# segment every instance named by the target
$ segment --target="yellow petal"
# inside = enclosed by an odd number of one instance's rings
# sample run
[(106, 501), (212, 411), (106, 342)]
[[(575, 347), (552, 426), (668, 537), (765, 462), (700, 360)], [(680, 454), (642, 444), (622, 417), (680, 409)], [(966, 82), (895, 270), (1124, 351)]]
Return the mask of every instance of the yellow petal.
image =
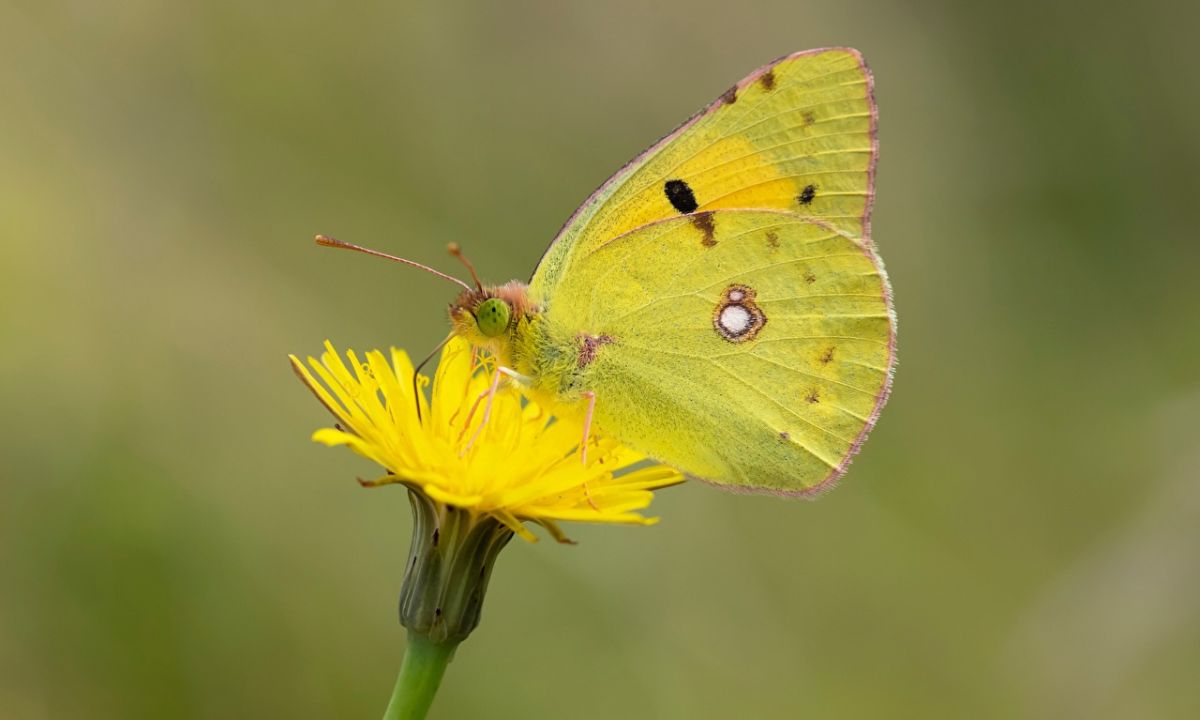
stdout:
[(328, 340), (319, 361), (310, 357), (307, 368), (294, 356), (289, 357), (298, 376), (339, 421), (341, 429), (325, 428), (313, 433), (313, 440), (329, 446), (343, 445), (383, 466), (390, 473), (365, 485), (401, 483), (418, 490), (437, 502), (492, 515), (526, 540), (537, 541), (524, 521), (538, 521), (557, 541), (567, 541), (557, 521), (651, 524), (657, 520), (638, 513), (650, 504), (655, 489), (683, 481), (676, 471), (646, 462), (642, 455), (596, 433), (589, 440), (588, 465), (581, 463), (582, 422), (574, 411), (559, 419), (525, 396), (507, 379), (493, 387), (495, 360), (456, 337), (445, 343), (431, 389), (427, 378), (416, 376), (408, 355), (402, 351), (357, 353), (348, 350), (342, 357)]

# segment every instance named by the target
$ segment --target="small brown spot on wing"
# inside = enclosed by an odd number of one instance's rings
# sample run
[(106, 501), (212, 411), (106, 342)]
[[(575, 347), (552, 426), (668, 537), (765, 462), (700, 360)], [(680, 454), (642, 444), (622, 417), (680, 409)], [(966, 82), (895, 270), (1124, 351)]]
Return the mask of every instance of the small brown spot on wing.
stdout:
[(738, 87), (734, 85), (721, 95), (721, 100), (727, 105), (731, 105), (735, 103), (737, 99), (737, 93)]
[(769, 69), (759, 77), (758, 82), (763, 86), (764, 90), (769, 91), (773, 90), (776, 84), (776, 79), (774, 75), (773, 69)]
[(614, 342), (613, 338), (609, 335), (603, 334), (597, 336), (580, 333), (577, 337), (580, 341), (580, 348), (577, 360), (577, 367), (581, 369), (585, 367), (595, 360), (598, 349), (602, 346)]
[(701, 243), (706, 247), (714, 247), (717, 243), (714, 236), (715, 232), (715, 225), (711, 212), (703, 212), (692, 215), (691, 223), (704, 234)]
[(835, 346), (830, 346), (823, 352), (819, 359), (822, 364), (828, 364), (833, 360), (835, 351)]
[(806, 111), (802, 114), (802, 118), (805, 126), (811, 125), (815, 122), (816, 118), (814, 111)]
[(773, 231), (768, 231), (766, 235), (766, 240), (769, 247), (773, 249), (777, 249), (780, 246), (778, 234)]
[(817, 278), (814, 273), (810, 270), (806, 270), (803, 278), (806, 283), (811, 284), (815, 282)]
[(820, 402), (819, 394), (819, 390), (816, 388), (811, 388), (805, 397), (805, 401), (810, 404), (816, 404)]
[(781, 431), (779, 434), (779, 440), (786, 441), (790, 440), (790, 434), (786, 431)]

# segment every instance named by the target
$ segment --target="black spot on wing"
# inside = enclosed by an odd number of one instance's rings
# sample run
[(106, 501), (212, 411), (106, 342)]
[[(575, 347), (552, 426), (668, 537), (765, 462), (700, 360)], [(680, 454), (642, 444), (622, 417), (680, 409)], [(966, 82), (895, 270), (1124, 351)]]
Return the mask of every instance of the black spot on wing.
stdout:
[(691, 213), (697, 209), (698, 204), (691, 188), (685, 181), (676, 179), (666, 181), (664, 188), (664, 192), (668, 200), (677, 211), (684, 214)]
[(797, 197), (798, 202), (802, 205), (810, 205), (815, 198), (816, 194), (816, 185), (810, 184), (805, 186)]
[(734, 85), (721, 95), (721, 99), (725, 105), (731, 105), (735, 103), (737, 99), (737, 85)]
[(769, 69), (759, 77), (758, 81), (762, 86), (765, 91), (772, 91), (776, 84), (776, 80), (773, 69)]

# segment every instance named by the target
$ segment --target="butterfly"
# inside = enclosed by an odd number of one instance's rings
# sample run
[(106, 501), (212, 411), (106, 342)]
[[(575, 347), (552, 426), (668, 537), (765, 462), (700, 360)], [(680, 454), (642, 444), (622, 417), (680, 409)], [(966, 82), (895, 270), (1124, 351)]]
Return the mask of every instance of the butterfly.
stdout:
[[(464, 287), (449, 309), (453, 332), (496, 359), (492, 394), (504, 375), (559, 414), (584, 417), (583, 454), (593, 428), (692, 477), (734, 490), (810, 496), (828, 488), (842, 475), (887, 401), (895, 361), (896, 325), (888, 279), (869, 236), (878, 140), (872, 77), (860, 53), (847, 47), (792, 53), (753, 72), (605, 181), (568, 219), (539, 262), (529, 282), (484, 287), (468, 262), (475, 286), (433, 270)], [(367, 250), (319, 235), (321, 244)]]

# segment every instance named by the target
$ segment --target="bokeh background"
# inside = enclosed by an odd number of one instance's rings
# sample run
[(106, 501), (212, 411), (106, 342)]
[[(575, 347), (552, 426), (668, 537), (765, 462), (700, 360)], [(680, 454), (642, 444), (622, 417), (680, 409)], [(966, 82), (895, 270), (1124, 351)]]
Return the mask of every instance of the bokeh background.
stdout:
[(761, 63), (796, 49), (845, 44), (863, 49), (876, 75), (882, 146), (874, 235), (892, 275), (900, 320), (900, 362), (894, 397), (843, 486), (814, 503), (728, 495), (698, 484), (660, 493), (655, 528), (572, 528), (578, 547), (514, 542), (500, 559), (480, 629), (461, 647), (432, 714), (437, 718), (1200, 718), (1200, 442), (1200, 249), (1194, 222), (1200, 142), (1194, 7), (1175, 3), (762, 1), (421, 3), (69, 2), (2, 0), (0, 17), (0, 718), (361, 718), (381, 715), (404, 647), (395, 607), (411, 522), (403, 491), (359, 489), (362, 462), (307, 440), (328, 418), (288, 370), (286, 353), (317, 353), (324, 338), (361, 349), (396, 344), (422, 354), (444, 335), (448, 284), (387, 263), (314, 247), (310, 236), (322, 231), (448, 268), (445, 243), (460, 241), (489, 279), (525, 278), (565, 216), (619, 165)]

